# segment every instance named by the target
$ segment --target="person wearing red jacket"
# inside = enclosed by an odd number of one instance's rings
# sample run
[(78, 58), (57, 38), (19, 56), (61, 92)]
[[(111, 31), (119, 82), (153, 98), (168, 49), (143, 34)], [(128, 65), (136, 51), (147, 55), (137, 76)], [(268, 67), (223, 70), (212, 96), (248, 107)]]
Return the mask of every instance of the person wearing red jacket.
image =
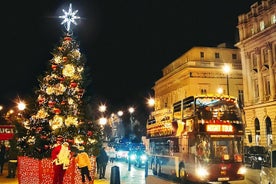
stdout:
[(54, 177), (53, 178), (53, 184), (62, 184), (66, 169), (68, 168), (70, 160), (70, 153), (69, 144), (66, 142), (62, 143), (63, 139), (61, 136), (57, 137), (56, 144), (55, 144), (51, 153), (51, 155), (53, 162)]

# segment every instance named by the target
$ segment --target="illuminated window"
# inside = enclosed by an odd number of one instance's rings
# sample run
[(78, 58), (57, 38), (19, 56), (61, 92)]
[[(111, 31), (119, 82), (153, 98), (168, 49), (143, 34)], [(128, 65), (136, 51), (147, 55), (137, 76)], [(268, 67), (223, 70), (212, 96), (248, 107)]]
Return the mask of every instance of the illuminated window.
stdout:
[(260, 24), (260, 29), (261, 31), (264, 30), (265, 26), (264, 21), (261, 21)]
[(207, 94), (207, 90), (205, 89), (201, 89), (201, 94)]
[(251, 34), (254, 35), (255, 31), (254, 32), (254, 27), (252, 27), (251, 30)]
[(271, 24), (275, 24), (276, 22), (276, 15), (274, 13), (271, 17)]

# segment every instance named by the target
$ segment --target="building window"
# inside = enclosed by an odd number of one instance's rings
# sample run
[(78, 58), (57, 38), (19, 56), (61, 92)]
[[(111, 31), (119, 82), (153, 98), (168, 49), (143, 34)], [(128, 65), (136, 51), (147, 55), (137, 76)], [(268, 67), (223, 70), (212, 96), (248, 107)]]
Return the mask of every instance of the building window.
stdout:
[(255, 136), (256, 144), (257, 145), (259, 145), (260, 141), (260, 123), (258, 119), (259, 118), (255, 118), (254, 122), (255, 126), (255, 134), (256, 138)]
[(237, 58), (237, 54), (232, 54), (232, 59), (236, 60)]
[(263, 51), (263, 56), (264, 64), (267, 64), (268, 62), (268, 51), (269, 50), (265, 49)]
[(165, 100), (164, 107), (167, 108), (168, 106), (168, 96)]
[(265, 121), (266, 127), (267, 140), (267, 144), (268, 146), (272, 145), (272, 125), (270, 117), (266, 117)]
[(243, 90), (238, 90), (238, 95), (239, 105), (242, 109), (244, 106), (244, 101)]
[(275, 24), (276, 22), (276, 17), (274, 13), (271, 17), (271, 24)]
[(270, 88), (270, 84), (269, 77), (267, 77), (264, 79), (265, 81), (264, 85), (265, 83), (265, 92), (266, 100), (269, 100), (269, 98), (271, 94)]
[(258, 98), (259, 96), (259, 92), (258, 81), (257, 80), (253, 81), (255, 82), (255, 98)]
[(200, 52), (200, 57), (203, 58), (204, 58), (204, 52)]
[(216, 59), (220, 58), (220, 57), (219, 53), (215, 53), (215, 57)]
[(261, 21), (260, 24), (260, 29), (261, 31), (264, 30), (265, 26), (264, 21)]
[(257, 68), (257, 58), (255, 52), (252, 56), (253, 67), (254, 68), (252, 69)]
[(207, 90), (205, 89), (201, 89), (201, 93), (202, 95), (207, 94)]

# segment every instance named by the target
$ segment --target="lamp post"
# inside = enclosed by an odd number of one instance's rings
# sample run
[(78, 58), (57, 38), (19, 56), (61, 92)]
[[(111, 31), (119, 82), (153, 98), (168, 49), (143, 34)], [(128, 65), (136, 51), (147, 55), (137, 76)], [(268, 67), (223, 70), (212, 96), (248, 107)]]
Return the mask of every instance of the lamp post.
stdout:
[(226, 74), (227, 84), (227, 94), (229, 97), (229, 74), (230, 70), (231, 70), (229, 65), (225, 64), (223, 68), (224, 73)]
[(134, 121), (133, 114), (135, 110), (133, 107), (129, 107), (128, 112), (129, 110), (130, 116), (130, 123), (131, 133), (133, 133), (134, 125), (135, 122)]

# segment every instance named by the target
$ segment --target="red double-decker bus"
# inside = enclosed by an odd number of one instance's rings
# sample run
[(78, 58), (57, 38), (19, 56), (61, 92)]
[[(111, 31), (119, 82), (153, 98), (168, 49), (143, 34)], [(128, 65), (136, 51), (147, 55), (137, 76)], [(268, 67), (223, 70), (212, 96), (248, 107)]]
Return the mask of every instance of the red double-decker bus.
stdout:
[(244, 125), (239, 107), (236, 98), (227, 96), (203, 95), (205, 96), (191, 96), (184, 99), (173, 104), (171, 117), (166, 118), (160, 122), (157, 122), (153, 119), (149, 120), (147, 126), (147, 137), (149, 144), (150, 167), (151, 167), (154, 175), (162, 176), (185, 183), (186, 181), (205, 183), (217, 182), (228, 183), (229, 181), (244, 180), (245, 168), (243, 162), (243, 151)]

